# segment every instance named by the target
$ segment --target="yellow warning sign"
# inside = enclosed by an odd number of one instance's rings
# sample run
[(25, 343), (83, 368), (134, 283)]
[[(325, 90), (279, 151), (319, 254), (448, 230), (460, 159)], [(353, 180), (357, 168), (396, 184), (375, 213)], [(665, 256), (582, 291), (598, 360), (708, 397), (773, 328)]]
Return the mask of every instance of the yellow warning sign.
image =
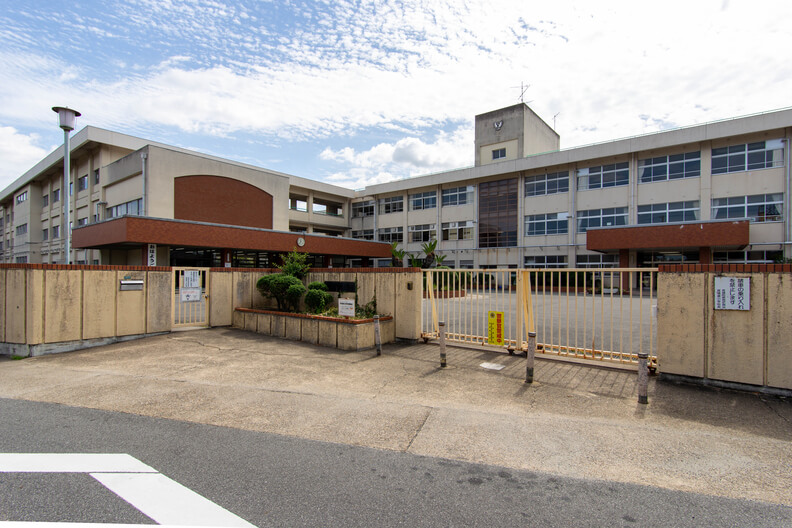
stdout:
[(490, 311), (488, 313), (488, 344), (493, 345), (504, 345), (503, 332), (504, 312)]

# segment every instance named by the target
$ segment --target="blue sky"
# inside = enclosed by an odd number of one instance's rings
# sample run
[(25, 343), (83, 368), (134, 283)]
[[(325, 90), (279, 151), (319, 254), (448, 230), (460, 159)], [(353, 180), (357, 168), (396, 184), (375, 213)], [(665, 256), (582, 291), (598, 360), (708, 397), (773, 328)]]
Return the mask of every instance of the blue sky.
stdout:
[(528, 85), (524, 101), (559, 132), (563, 148), (792, 106), (792, 62), (787, 58), (792, 44), (792, 1), (714, 0), (648, 2), (622, 1), (553, 2), (524, 0), (452, 1), (296, 1), (152, 0), (94, 1), (0, 0), (0, 189), (13, 181), (63, 141), (51, 106), (66, 105), (83, 112), (76, 127), (98, 126), (349, 188), (472, 165), (474, 115), (518, 103), (522, 84)]

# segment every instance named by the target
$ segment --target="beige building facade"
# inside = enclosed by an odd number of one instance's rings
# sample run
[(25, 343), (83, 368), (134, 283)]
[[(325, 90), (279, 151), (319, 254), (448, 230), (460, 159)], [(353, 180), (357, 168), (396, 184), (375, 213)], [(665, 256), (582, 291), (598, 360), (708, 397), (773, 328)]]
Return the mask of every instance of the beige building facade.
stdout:
[[(475, 166), (372, 186), (356, 191), (88, 126), (73, 136), (70, 205), (74, 247), (70, 262), (86, 264), (144, 264), (154, 244), (157, 265), (268, 266), (268, 252), (301, 247), (317, 256), (317, 262), (337, 266), (386, 266), (391, 262), (386, 244), (395, 243), (412, 254), (420, 253), (422, 244), (436, 239), (445, 265), (457, 268), (500, 267), (571, 268), (575, 267), (652, 266), (663, 263), (760, 263), (791, 257), (789, 141), (792, 137), (792, 108), (562, 150), (559, 135), (526, 105), (520, 104), (476, 116)], [(62, 190), (63, 152), (57, 149), (0, 193), (0, 263), (64, 263), (62, 208), (66, 193)], [(233, 226), (236, 231), (220, 231), (218, 226)]]

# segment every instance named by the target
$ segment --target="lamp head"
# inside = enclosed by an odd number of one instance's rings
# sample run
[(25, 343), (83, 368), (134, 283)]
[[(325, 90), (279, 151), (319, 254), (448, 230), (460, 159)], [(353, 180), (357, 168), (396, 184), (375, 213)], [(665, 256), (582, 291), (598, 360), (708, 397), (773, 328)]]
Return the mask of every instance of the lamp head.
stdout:
[(71, 109), (67, 107), (53, 107), (52, 110), (58, 114), (59, 118), (59, 127), (66, 131), (70, 131), (74, 129), (75, 118), (81, 116), (81, 113), (75, 110)]

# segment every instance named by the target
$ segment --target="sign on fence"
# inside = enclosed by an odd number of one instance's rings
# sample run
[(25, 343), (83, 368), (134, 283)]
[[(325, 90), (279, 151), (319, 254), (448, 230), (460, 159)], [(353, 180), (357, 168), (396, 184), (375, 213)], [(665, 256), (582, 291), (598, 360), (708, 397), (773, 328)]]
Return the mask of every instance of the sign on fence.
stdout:
[(750, 311), (750, 278), (730, 277), (714, 277), (715, 293), (715, 310), (737, 310)]
[(490, 311), (488, 313), (488, 343), (491, 345), (504, 345), (504, 334), (503, 330), (504, 322), (504, 312)]

